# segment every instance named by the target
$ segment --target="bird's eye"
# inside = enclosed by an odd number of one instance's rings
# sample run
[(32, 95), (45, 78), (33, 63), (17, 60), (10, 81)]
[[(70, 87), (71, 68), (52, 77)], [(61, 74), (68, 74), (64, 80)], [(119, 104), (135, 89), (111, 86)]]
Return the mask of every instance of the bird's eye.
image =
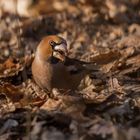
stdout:
[(55, 47), (55, 42), (54, 41), (50, 41), (50, 45), (53, 47)]

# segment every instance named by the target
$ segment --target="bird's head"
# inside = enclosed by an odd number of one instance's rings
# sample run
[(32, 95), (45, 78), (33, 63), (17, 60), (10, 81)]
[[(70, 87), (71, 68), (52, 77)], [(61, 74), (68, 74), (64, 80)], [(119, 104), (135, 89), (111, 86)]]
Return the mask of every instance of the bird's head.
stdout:
[(36, 55), (41, 59), (44, 61), (47, 61), (51, 59), (55, 59), (59, 61), (65, 61), (65, 59), (68, 53), (67, 46), (67, 44), (65, 40), (61, 37), (54, 35), (50, 35), (52, 36), (48, 36), (44, 38), (43, 39), (38, 46), (37, 49)]

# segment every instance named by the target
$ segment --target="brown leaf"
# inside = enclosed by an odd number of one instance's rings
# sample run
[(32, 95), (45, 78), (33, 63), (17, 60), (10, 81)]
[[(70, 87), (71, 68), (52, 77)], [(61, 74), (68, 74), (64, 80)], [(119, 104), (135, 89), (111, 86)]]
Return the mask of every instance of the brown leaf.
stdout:
[(0, 86), (0, 93), (4, 94), (5, 96), (13, 102), (17, 102), (21, 100), (23, 98), (24, 94), (21, 90), (21, 87), (19, 86), (15, 86), (8, 83), (4, 83), (6, 84)]
[(119, 82), (117, 78), (110, 78), (108, 82), (109, 86), (109, 91), (112, 92), (116, 91), (118, 93), (124, 93), (123, 87), (119, 84)]
[(20, 61), (16, 60), (12, 59), (14, 58), (10, 58), (8, 59), (2, 64), (0, 64), (0, 78), (3, 78), (16, 75), (17, 73), (18, 75), (18, 72), (23, 70), (23, 66)]
[(107, 51), (109, 52), (101, 53), (97, 55), (92, 58), (91, 57), (91, 61), (93, 61), (97, 63), (98, 64), (106, 64), (120, 58), (120, 53), (117, 51)]
[(62, 100), (49, 99), (39, 108), (50, 111), (54, 111), (57, 110), (57, 112), (60, 108), (61, 103), (62, 105)]
[(78, 121), (83, 121), (87, 120), (87, 118), (83, 116), (83, 113), (85, 109), (85, 106), (83, 100), (81, 98), (73, 96), (68, 96), (64, 95), (66, 96), (59, 96), (59, 99), (55, 100), (57, 99), (48, 99), (45, 104), (41, 106), (41, 109), (44, 109), (50, 111), (60, 111), (68, 115), (70, 115), (70, 116)]

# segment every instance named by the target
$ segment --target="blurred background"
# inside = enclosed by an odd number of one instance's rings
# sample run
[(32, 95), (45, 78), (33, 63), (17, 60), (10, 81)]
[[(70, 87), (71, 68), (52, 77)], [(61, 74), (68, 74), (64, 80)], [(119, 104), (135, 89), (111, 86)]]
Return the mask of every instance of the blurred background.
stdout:
[[(140, 140), (140, 62), (140, 0), (0, 0), (0, 139), (31, 139), (36, 140), (40, 139), (45, 140), (94, 140)], [(100, 73), (94, 73), (91, 70), (91, 74), (82, 81), (78, 91), (73, 94), (63, 94), (56, 92), (51, 98), (33, 82), (31, 71), (31, 65), (37, 45), (44, 36), (54, 34), (61, 36), (67, 40), (69, 53), (69, 57), (90, 62), (96, 62), (100, 67)]]
[[(36, 44), (44, 36), (50, 34), (61, 34), (66, 37), (69, 37), (68, 41), (72, 42), (77, 39), (81, 40), (86, 44), (81, 46), (85, 50), (85, 45), (89, 45), (88, 46), (94, 42), (98, 42), (96, 38), (98, 35), (98, 39), (101, 33), (104, 37), (107, 32), (111, 29), (107, 29), (113, 27), (113, 30), (118, 30), (116, 35), (111, 35), (113, 39), (116, 36), (121, 36), (121, 34), (125, 34), (126, 30), (133, 32), (134, 28), (139, 28), (140, 18), (140, 0), (103, 0), (105, 1), (99, 0), (0, 0), (0, 16), (1, 20), (0, 25), (0, 42), (1, 46), (0, 49), (2, 54), (0, 54), (0, 61), (3, 57), (7, 57), (10, 55), (23, 55), (27, 53), (32, 53), (29, 51), (34, 51)], [(18, 52), (18, 50), (12, 49), (18, 41), (19, 45), (22, 51)], [(18, 35), (20, 41), (15, 40)], [(4, 46), (9, 45), (8, 50)], [(132, 24), (132, 27), (128, 26)], [(97, 46), (97, 44), (94, 45)]]

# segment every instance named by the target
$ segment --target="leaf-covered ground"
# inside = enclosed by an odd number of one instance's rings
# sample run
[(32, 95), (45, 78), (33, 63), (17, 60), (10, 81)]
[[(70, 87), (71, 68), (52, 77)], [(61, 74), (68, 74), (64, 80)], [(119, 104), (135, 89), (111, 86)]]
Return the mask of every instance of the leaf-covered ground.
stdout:
[[(0, 140), (19, 139), (44, 140), (102, 140), (140, 140), (140, 52), (140, 0), (104, 0), (74, 0), (64, 1), (54, 7), (52, 3), (58, 2), (53, 0), (50, 3), (52, 10), (45, 10), (46, 14), (33, 17), (25, 18), (4, 11), (0, 11), (1, 16), (0, 23)], [(38, 44), (43, 37), (51, 34), (57, 34), (62, 36), (67, 40), (69, 49), (69, 57), (75, 58), (89, 62), (96, 62), (100, 67), (100, 71), (95, 73), (91, 71), (90, 75), (85, 76), (79, 86), (78, 90), (73, 93), (62, 93), (56, 89), (51, 93), (47, 93), (38, 87), (33, 80), (31, 70), (31, 64), (34, 57), (34, 53)], [(47, 4), (46, 9), (50, 6)]]

